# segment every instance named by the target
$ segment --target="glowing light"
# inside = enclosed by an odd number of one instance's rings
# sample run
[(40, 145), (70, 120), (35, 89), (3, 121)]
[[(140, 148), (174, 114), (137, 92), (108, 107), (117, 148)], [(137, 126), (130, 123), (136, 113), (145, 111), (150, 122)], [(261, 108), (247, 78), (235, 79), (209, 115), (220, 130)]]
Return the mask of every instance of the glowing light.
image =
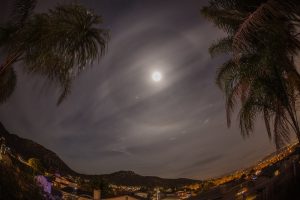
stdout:
[(161, 81), (162, 77), (162, 74), (158, 71), (156, 71), (152, 73), (152, 77), (151, 75), (153, 81), (157, 82)]

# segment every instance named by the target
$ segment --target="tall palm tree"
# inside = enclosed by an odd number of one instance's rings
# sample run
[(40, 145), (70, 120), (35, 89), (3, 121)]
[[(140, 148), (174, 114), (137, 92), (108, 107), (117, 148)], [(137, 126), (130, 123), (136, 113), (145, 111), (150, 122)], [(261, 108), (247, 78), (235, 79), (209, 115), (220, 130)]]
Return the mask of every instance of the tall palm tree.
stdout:
[(108, 37), (108, 31), (99, 27), (103, 22), (101, 17), (96, 15), (90, 10), (88, 10), (82, 6), (73, 4), (69, 5), (60, 5), (50, 10), (46, 13), (34, 13), (34, 9), (36, 4), (36, 0), (17, 0), (9, 22), (0, 27), (0, 46), (6, 55), (0, 67), (0, 86), (1, 90), (0, 101), (5, 101), (13, 91), (16, 81), (16, 75), (12, 65), (19, 61), (22, 61), (25, 70), (30, 73), (36, 73), (45, 76), (51, 80), (56, 81), (62, 86), (62, 93), (58, 100), (58, 105), (63, 100), (70, 91), (71, 83), (74, 78), (96, 59), (104, 55), (106, 48)]
[(227, 33), (227, 37), (220, 40), (211, 46), (210, 52), (213, 56), (222, 53), (228, 53), (231, 59), (220, 67), (217, 73), (217, 84), (224, 90), (226, 97), (226, 106), (228, 127), (230, 125), (232, 113), (237, 104), (241, 106), (239, 114), (241, 133), (245, 136), (250, 134), (253, 130), (255, 119), (260, 116), (264, 119), (267, 132), (270, 138), (273, 133), (276, 146), (279, 148), (289, 141), (289, 137), (290, 129), (292, 129), (300, 142), (300, 132), (296, 109), (296, 103), (300, 90), (300, 77), (297, 71), (293, 58), (299, 51), (300, 47), (300, 42), (297, 33), (299, 26), (298, 16), (300, 3), (295, 0), (287, 0), (285, 1), (273, 0), (211, 0), (210, 5), (202, 9), (202, 14), (216, 25)]

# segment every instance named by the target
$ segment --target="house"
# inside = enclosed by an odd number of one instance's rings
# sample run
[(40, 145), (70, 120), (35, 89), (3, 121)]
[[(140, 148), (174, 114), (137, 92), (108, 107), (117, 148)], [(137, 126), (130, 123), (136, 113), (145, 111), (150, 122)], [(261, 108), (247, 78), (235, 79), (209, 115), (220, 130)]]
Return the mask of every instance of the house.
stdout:
[(69, 187), (76, 188), (78, 187), (78, 184), (73, 182), (71, 179), (64, 177), (60, 176), (56, 174), (55, 177), (55, 178), (53, 182), (53, 186), (59, 188)]

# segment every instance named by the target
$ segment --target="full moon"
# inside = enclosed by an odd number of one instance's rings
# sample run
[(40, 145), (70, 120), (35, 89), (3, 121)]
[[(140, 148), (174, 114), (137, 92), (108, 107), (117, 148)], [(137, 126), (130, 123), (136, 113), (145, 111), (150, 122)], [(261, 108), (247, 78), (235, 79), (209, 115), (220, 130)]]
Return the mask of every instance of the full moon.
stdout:
[(159, 71), (155, 71), (154, 73), (153, 71), (151, 78), (152, 76), (152, 80), (155, 82), (157, 82), (161, 81), (162, 77), (162, 75)]

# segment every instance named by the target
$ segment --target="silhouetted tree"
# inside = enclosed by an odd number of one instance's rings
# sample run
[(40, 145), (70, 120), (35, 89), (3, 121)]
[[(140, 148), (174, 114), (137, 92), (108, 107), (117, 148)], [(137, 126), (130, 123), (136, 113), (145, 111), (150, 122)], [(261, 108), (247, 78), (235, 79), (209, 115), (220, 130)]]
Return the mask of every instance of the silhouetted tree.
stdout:
[(28, 176), (26, 173), (16, 169), (12, 166), (9, 167), (4, 165), (0, 162), (0, 199), (33, 199), (43, 199), (42, 193), (40, 189), (36, 184), (32, 176)]
[(92, 11), (87, 9), (80, 5), (75, 4), (67, 5), (60, 5), (50, 10), (46, 13), (34, 13), (34, 9), (36, 4), (36, 0), (17, 0), (9, 21), (6, 24), (0, 25), (0, 48), (5, 54), (4, 62), (0, 66), (0, 103), (6, 100), (12, 93), (16, 84), (16, 74), (12, 65), (21, 60), (23, 68), (29, 73), (40, 74), (51, 80), (59, 83), (62, 87), (62, 93), (57, 102), (60, 103), (70, 91), (71, 81), (96, 59), (104, 54), (108, 38), (108, 31), (98, 27), (103, 22), (102, 17), (95, 15)]
[(202, 9), (202, 14), (211, 21), (218, 27), (226, 32), (227, 36), (213, 44), (209, 49), (212, 56), (222, 53), (228, 54), (231, 58), (218, 69), (216, 82), (225, 93), (226, 100), (227, 123), (229, 127), (231, 123), (231, 116), (236, 106), (240, 104), (239, 119), (241, 132), (243, 136), (247, 136), (253, 131), (255, 120), (259, 117), (263, 117), (269, 138), (273, 136), (277, 148), (279, 148), (289, 141), (290, 135), (290, 129), (292, 129), (300, 141), (300, 131), (297, 116), (296, 105), (300, 89), (300, 77), (296, 69), (295, 63), (293, 58), (298, 53), (300, 48), (299, 33), (300, 20), (298, 19), (300, 2), (296, 0), (287, 0), (283, 1), (277, 0), (211, 0), (210, 5)]
[(107, 197), (111, 195), (112, 193), (112, 191), (110, 187), (109, 186), (108, 182), (100, 178), (95, 177), (90, 180), (90, 184), (89, 184), (91, 188), (92, 192), (95, 189), (100, 189), (101, 191), (101, 196), (103, 197)]

